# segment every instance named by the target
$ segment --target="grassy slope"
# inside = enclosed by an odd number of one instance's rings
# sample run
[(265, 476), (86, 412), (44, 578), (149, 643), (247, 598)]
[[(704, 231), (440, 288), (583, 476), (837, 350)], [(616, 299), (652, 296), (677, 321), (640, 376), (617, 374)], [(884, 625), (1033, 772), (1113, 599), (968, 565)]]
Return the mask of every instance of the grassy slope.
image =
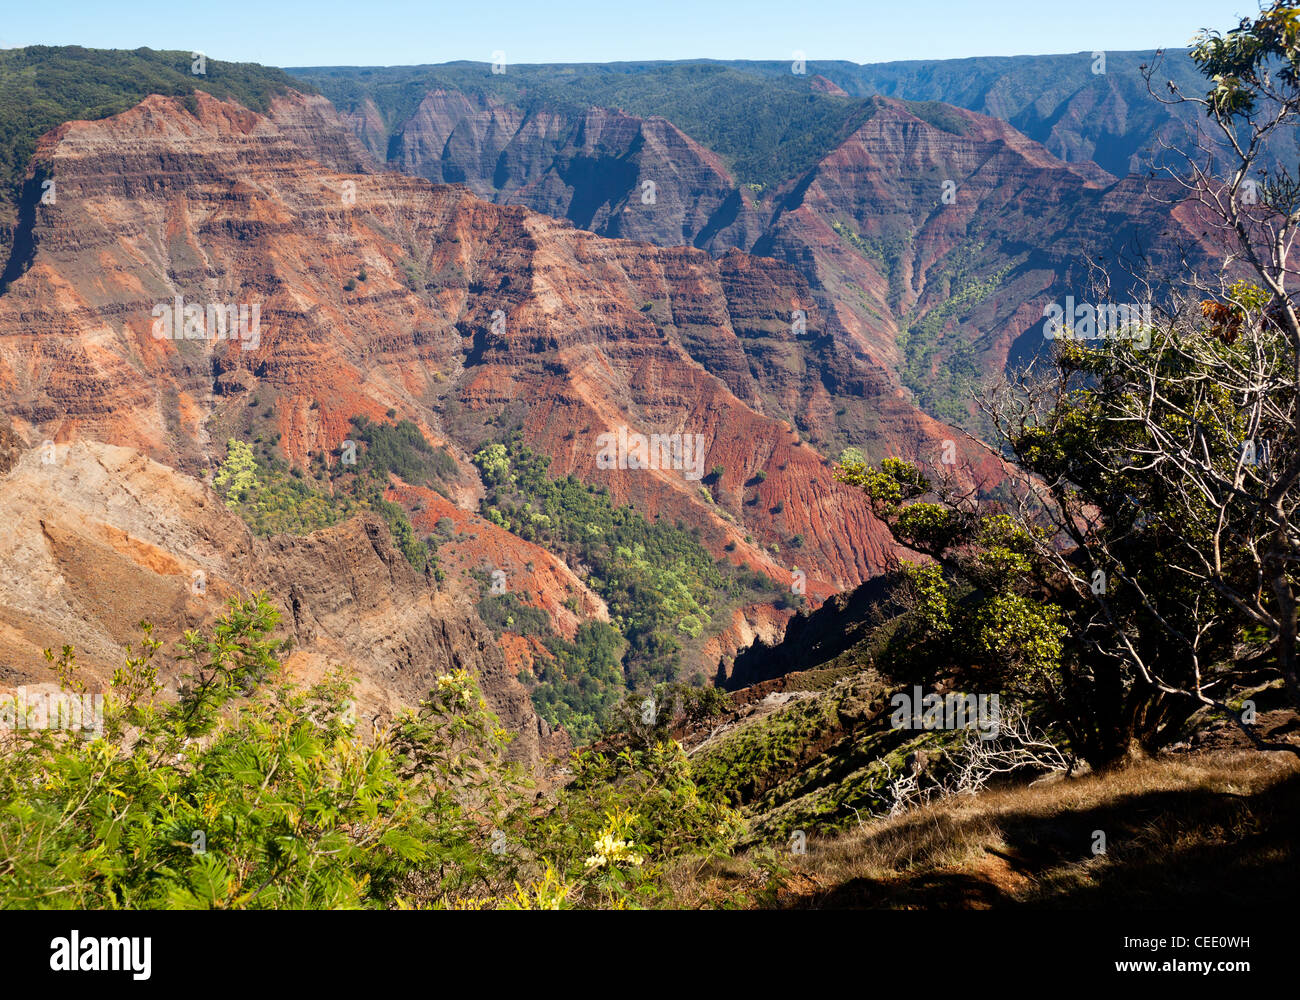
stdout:
[[(904, 908), (1026, 906), (1163, 908), (1181, 904), (1234, 906), (1292, 898), (1300, 883), (1293, 829), (1300, 814), (1300, 762), (1288, 755), (1247, 750), (1230, 724), (1207, 716), (1193, 718), (1185, 741), (1158, 756), (1103, 774), (1050, 775), (1040, 782), (1033, 770), (990, 784), (976, 795), (940, 796), (891, 816), (890, 780), (909, 771), (917, 753), (924, 755), (922, 787), (947, 778), (957, 733), (895, 731), (890, 725), (889, 695), (910, 685), (877, 671), (888, 622), (842, 649), (800, 645), (804, 668), (736, 693), (737, 710), (681, 737), (690, 755), (692, 775), (704, 794), (721, 796), (741, 810), (749, 825), (739, 852), (727, 859), (674, 872), (674, 905), (687, 907)], [(1294, 726), (1294, 713), (1277, 706), (1261, 717), (1266, 730), (1280, 736)], [(806, 837), (807, 854), (795, 855), (790, 846), (797, 830)], [(1092, 851), (1098, 829), (1107, 837), (1105, 853)]]
[[(784, 908), (989, 908), (1015, 906), (1082, 909), (1170, 909), (1183, 906), (1260, 907), (1292, 905), (1300, 885), (1300, 861), (1293, 832), (1300, 817), (1300, 767), (1287, 755), (1221, 750), (1204, 753), (1168, 755), (1136, 764), (1119, 773), (981, 792), (977, 796), (945, 799), (892, 818), (869, 820), (848, 832), (825, 837), (809, 836), (806, 856), (744, 854), (699, 869), (683, 867), (673, 875), (677, 906), (772, 906)], [(1098, 829), (1107, 835), (1106, 853), (1093, 853)]]

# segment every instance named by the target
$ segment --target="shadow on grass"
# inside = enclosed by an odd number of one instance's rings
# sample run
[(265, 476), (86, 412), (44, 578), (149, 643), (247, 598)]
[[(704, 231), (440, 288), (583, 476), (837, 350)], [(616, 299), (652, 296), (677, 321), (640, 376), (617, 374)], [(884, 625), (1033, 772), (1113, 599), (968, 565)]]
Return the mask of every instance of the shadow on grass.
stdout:
[[(1239, 795), (1199, 788), (1155, 791), (1122, 796), (1099, 806), (1044, 815), (1031, 810), (946, 818), (946, 822), (920, 816), (887, 831), (891, 840), (936, 843), (986, 839), (990, 823), (998, 832), (999, 848), (985, 847), (983, 860), (955, 866), (921, 868), (885, 878), (856, 877), (812, 892), (780, 893), (778, 908), (1000, 908), (1018, 906), (1064, 909), (1116, 908), (1149, 909), (1211, 905), (1233, 909), (1293, 903), (1300, 888), (1300, 775), (1292, 775), (1251, 794)], [(1105, 835), (1106, 855), (1092, 853), (1098, 830)], [(863, 842), (864, 851), (872, 849), (870, 833)]]

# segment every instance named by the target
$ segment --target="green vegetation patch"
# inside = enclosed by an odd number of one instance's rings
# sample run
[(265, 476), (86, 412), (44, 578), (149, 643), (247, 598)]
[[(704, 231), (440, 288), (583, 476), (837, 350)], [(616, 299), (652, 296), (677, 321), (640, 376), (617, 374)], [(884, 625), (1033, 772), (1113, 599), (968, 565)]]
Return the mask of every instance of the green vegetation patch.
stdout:
[(297, 82), (281, 70), (250, 63), (231, 63), (207, 58), (203, 75), (192, 73), (193, 59), (191, 52), (138, 49), (132, 51), (88, 49), (77, 46), (34, 46), (0, 51), (0, 215), (8, 216), (18, 199), (24, 173), (40, 136), (69, 120), (98, 120), (126, 111), (151, 94), (185, 97), (199, 88), (220, 99), (234, 100), (258, 112), (266, 111), (273, 97), (293, 89), (313, 92), (313, 87)]
[(320, 482), (276, 456), (269, 459), (255, 454), (250, 445), (233, 438), (227, 442), (227, 454), (214, 476), (213, 487), (259, 537), (283, 533), (300, 535), (331, 526), (363, 510), (372, 510), (385, 520), (396, 545), (413, 568), (422, 571), (437, 559), (433, 546), (418, 540), (403, 508), (383, 497), (388, 478), (374, 461), (358, 462), (358, 472), (340, 472), (348, 467), (335, 465), (331, 470), (335, 478)]
[[(971, 424), (969, 408), (971, 393), (982, 377), (976, 345), (971, 338), (947, 327), (955, 317), (976, 307), (1000, 288), (1012, 268), (1007, 266), (982, 277), (974, 273), (974, 257), (982, 248), (982, 244), (974, 244), (951, 256), (945, 271), (935, 277), (945, 291), (939, 303), (914, 322), (911, 316), (904, 318), (899, 340), (904, 359), (900, 375), (903, 382), (916, 396), (921, 407), (930, 414), (959, 427)], [(935, 369), (937, 358), (943, 359), (937, 376)]]
[[(547, 471), (551, 459), (531, 451), (517, 435), (505, 442), (488, 445), (473, 456), (488, 489), (481, 506), (483, 516), (509, 531), (540, 545), (586, 573), (587, 583), (609, 606), (612, 633), (622, 638), (620, 694), (677, 678), (684, 646), (705, 636), (722, 609), (760, 594), (770, 599), (775, 589), (768, 578), (717, 562), (698, 540), (698, 531), (662, 522), (651, 522), (630, 507), (614, 506), (607, 490), (584, 484), (575, 477), (551, 478)], [(554, 641), (555, 665), (542, 669), (543, 686), (534, 693), (540, 710), (551, 722), (567, 718), (563, 703), (587, 731), (587, 715), (599, 720), (615, 699), (609, 660), (613, 638), (602, 629), (583, 638), (578, 650)]]

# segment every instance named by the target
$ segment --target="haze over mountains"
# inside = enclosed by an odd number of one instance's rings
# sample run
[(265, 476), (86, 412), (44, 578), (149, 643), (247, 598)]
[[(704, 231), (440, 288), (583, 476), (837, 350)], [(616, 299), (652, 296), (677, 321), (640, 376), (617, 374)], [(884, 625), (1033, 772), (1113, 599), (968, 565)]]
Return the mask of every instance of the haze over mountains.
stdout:
[[(1066, 161), (1090, 161), (1119, 176), (1146, 171), (1160, 137), (1180, 140), (1181, 112), (1152, 98), (1141, 67), (1152, 68), (1153, 92), (1162, 96), (1167, 80), (1194, 94), (1202, 81), (1185, 49), (1164, 52), (1140, 51), (958, 59), (870, 64), (811, 60), (796, 69), (790, 61), (715, 61), (511, 66), (493, 75), (490, 64), (469, 62), (407, 67), (301, 67), (288, 72), (322, 89), (345, 114), (375, 114), (367, 124), (374, 138), (398, 138), (427, 92), (439, 89), (536, 97), (573, 106), (620, 107), (635, 115), (667, 117), (706, 145), (727, 153), (743, 150), (742, 162), (753, 163), (757, 175), (765, 162), (793, 162), (797, 173), (796, 150), (752, 139), (753, 132), (789, 128), (801, 102), (815, 106), (809, 138), (825, 152), (844, 109), (876, 96), (947, 104), (1001, 119)], [(846, 101), (800, 101), (809, 93), (858, 100)], [(744, 100), (760, 92), (767, 96), (761, 105)], [(790, 140), (807, 140), (791, 129)], [(772, 179), (748, 175), (743, 181)], [(742, 105), (744, 119), (733, 118)]]
[[(1138, 55), (1115, 53), (1097, 75), (1090, 54), (926, 65), (732, 64), (490, 68), (482, 66), (267, 71), (210, 61), (191, 96), (187, 53), (3, 52), (0, 73), (61, 97), (4, 119), (17, 148), (46, 121), (29, 161), (17, 162), (0, 322), (2, 408), (29, 449), (48, 441), (74, 458), (21, 467), (55, 476), (95, 527), (86, 534), (41, 522), (47, 547), (4, 583), (3, 679), (36, 678), (41, 650), (83, 618), (86, 643), (107, 653), (127, 623), (146, 616), (175, 631), (206, 618), (253, 570), (185, 554), (208, 510), (191, 499), (145, 525), (89, 473), (130, 448), (170, 492), (191, 497), (190, 476), (218, 484), (233, 440), (252, 444), (264, 493), (326, 508), (325, 525), (350, 513), (342, 454), (361, 422), (413, 424), (441, 471), (408, 481), (390, 465), (381, 497), (389, 527), (432, 590), (416, 603), (457, 602), (476, 651), (501, 645), (503, 705), (546, 672), (551, 640), (583, 646), (585, 622), (614, 623), (628, 680), (658, 661), (680, 676), (726, 676), (734, 653), (761, 637), (775, 642), (795, 605), (859, 586), (890, 564), (894, 545), (859, 493), (833, 482), (831, 465), (847, 448), (938, 464), (947, 455), (967, 483), (996, 484), (998, 458), (960, 430), (981, 431), (969, 393), (983, 378), (1041, 348), (1043, 306), (1083, 288), (1086, 260), (1140, 248), (1156, 269), (1207, 255), (1200, 226), (1159, 181), (1130, 175), (1145, 149), (1178, 126), (1158, 105), (1144, 103)], [(490, 479), (491, 444), (509, 444), (513, 477), (533, 455), (603, 493), (593, 503), (641, 542), (567, 534), (557, 502)], [(257, 304), (257, 342), (159, 339), (156, 309), (182, 303)], [(705, 477), (672, 466), (608, 468), (598, 438), (619, 430), (700, 438)], [(291, 616), (306, 659), (357, 645), (271, 566), (260, 571)], [(126, 72), (112, 95), (79, 92), (78, 68), (121, 59), (159, 80), (155, 95), (134, 94)], [(113, 551), (110, 592), (76, 583), (66, 567), (107, 545)], [(390, 640), (368, 657), (376, 684), (413, 663), (412, 642)], [(326, 604), (387, 607), (356, 572)], [(165, 576), (177, 593), (161, 618), (140, 573)], [(203, 593), (184, 593), (194, 568), (213, 578)], [(505, 597), (477, 581), (500, 571), (507, 582)], [(1181, 52), (1169, 61), (1180, 80), (1193, 72)], [(1026, 78), (1053, 80), (1025, 101)], [(39, 564), (44, 589), (21, 582)], [(437, 628), (427, 607), (412, 629)]]

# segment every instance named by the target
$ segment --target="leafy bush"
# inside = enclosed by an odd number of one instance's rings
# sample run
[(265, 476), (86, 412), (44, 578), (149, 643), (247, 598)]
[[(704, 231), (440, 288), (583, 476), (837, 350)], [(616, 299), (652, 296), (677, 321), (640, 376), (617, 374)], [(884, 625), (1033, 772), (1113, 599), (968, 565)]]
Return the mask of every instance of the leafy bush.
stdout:
[(329, 493), (316, 489), (301, 480), (301, 469), (295, 478), (286, 463), (263, 460), (255, 455), (248, 443), (232, 439), (227, 442), (227, 456), (214, 474), (213, 485), (229, 507), (241, 516), (255, 533), (262, 536), (282, 533), (305, 534), (337, 523), (366, 506), (346, 495)]
[(610, 710), (625, 695), (625, 687), (621, 661), (626, 642), (617, 630), (607, 623), (591, 619), (580, 626), (572, 643), (554, 636), (545, 643), (550, 659), (539, 658), (537, 665), (537, 683), (531, 693), (533, 703), (539, 715), (553, 726), (563, 726), (577, 745), (590, 742), (599, 737)]
[[(338, 671), (306, 690), (289, 683), (279, 658), (278, 615), (265, 594), (235, 600), (209, 633), (187, 632), (175, 655), (191, 671), (178, 701), (159, 703), (157, 657), (161, 646), (149, 630), (106, 694), (102, 729), (91, 738), (56, 729), (17, 728), (0, 743), (0, 906), (8, 908), (330, 908), (639, 906), (668, 899), (662, 864), (686, 856), (715, 857), (735, 842), (741, 822), (728, 807), (699, 795), (681, 748), (672, 743), (617, 754), (575, 753), (573, 783), (540, 815), (516, 767), (502, 762), (510, 737), (488, 709), (473, 677), (461, 670), (440, 676), (426, 701), (365, 741), (358, 736), (349, 677)], [(60, 682), (79, 687), (74, 651), (68, 646), (58, 658)]]
[[(104, 732), (90, 742), (56, 730), (21, 730), (1, 745), (0, 792), (8, 806), (0, 815), (0, 899), (6, 907), (110, 908), (294, 908), (393, 905), (416, 866), (427, 866), (468, 838), (466, 822), (441, 805), (436, 791), (418, 798), (400, 772), (404, 757), (419, 748), (434, 756), (442, 751), (409, 735), (415, 722), (404, 722), (405, 741), (365, 745), (355, 736), (348, 710), (348, 685), (336, 677), (305, 691), (288, 684), (274, 655), (278, 645), (270, 636), (279, 618), (262, 594), (234, 602), (209, 637), (187, 633), (180, 658), (198, 658), (192, 683), (177, 703), (158, 705), (118, 679), (106, 698)], [(150, 662), (159, 644), (147, 639), (135, 673), (157, 679)], [(244, 701), (241, 694), (264, 679), (272, 683)]]
[(366, 446), (358, 454), (358, 465), (360, 470), (374, 469), (393, 474), (412, 485), (432, 485), (439, 480), (445, 482), (454, 479), (457, 471), (456, 461), (446, 449), (431, 445), (412, 421), (404, 420), (391, 424), (373, 422), (362, 416), (356, 416), (351, 421), (357, 437)]
[(227, 443), (227, 456), (214, 475), (213, 486), (258, 536), (286, 533), (305, 534), (335, 524), (363, 510), (372, 510), (386, 521), (395, 544), (415, 569), (423, 571), (430, 560), (428, 545), (418, 540), (404, 510), (383, 496), (388, 477), (369, 463), (358, 462), (361, 474), (341, 476), (337, 465), (333, 470), (337, 478), (328, 490), (307, 484), (299, 467), (291, 468), (281, 460), (266, 460), (256, 456), (248, 444), (231, 438)]
[[(578, 751), (571, 758), (572, 781), (561, 793), (553, 809), (537, 824), (529, 839), (554, 862), (542, 884), (521, 892), (524, 906), (549, 897), (557, 907), (580, 906), (626, 907), (651, 905), (669, 899), (662, 877), (662, 864), (686, 857), (703, 859), (724, 856), (736, 842), (745, 827), (740, 815), (720, 800), (704, 796), (691, 775), (691, 765), (678, 743), (668, 740), (643, 749), (627, 748), (616, 752)], [(585, 831), (594, 829), (603, 831), (593, 845)]]

